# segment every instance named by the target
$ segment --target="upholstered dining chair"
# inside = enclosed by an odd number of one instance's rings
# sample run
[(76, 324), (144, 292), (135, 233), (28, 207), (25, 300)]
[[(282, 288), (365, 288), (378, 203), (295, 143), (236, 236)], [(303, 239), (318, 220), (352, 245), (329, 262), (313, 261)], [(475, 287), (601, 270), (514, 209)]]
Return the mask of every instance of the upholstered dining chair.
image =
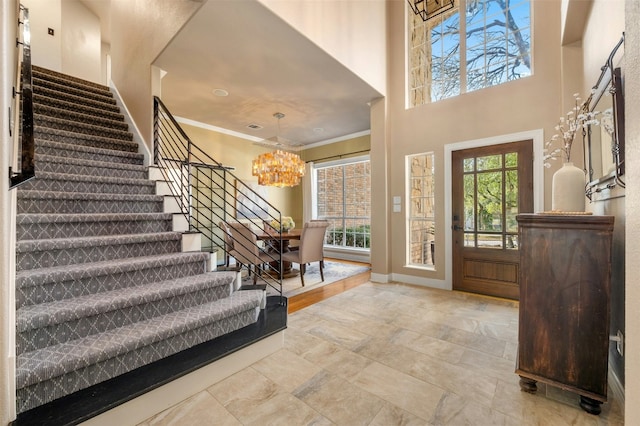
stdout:
[(312, 221), (304, 224), (300, 239), (299, 248), (298, 250), (281, 253), (283, 261), (288, 261), (300, 264), (300, 274), (302, 286), (304, 286), (304, 274), (306, 270), (306, 264), (317, 261), (319, 261), (321, 280), (324, 281), (323, 269), (324, 267), (324, 254), (323, 249), (326, 230), (330, 222), (322, 221)]
[(261, 266), (275, 259), (271, 256), (259, 248), (256, 234), (251, 230), (249, 226), (241, 223), (230, 223), (231, 232), (234, 242), (235, 259), (240, 263), (246, 265), (250, 275), (252, 267), (254, 273), (253, 282), (255, 286), (259, 273), (260, 275)]
[[(226, 222), (219, 222), (219, 226), (224, 233), (224, 240), (226, 257), (225, 262), (225, 266), (228, 267), (230, 266), (230, 257), (236, 257), (234, 245), (234, 241), (231, 235), (231, 230), (229, 226)], [(239, 262), (236, 258), (236, 262), (239, 263)]]

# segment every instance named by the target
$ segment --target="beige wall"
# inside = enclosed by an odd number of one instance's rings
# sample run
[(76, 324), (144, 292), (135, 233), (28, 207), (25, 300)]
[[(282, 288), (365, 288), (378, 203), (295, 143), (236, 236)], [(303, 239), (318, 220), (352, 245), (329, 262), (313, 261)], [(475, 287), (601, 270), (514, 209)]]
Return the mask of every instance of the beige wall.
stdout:
[[(582, 93), (589, 93), (590, 89), (594, 86), (601, 74), (601, 68), (607, 60), (613, 47), (618, 43), (624, 30), (624, 0), (594, 0), (585, 21), (581, 41), (579, 47), (582, 52), (582, 64), (583, 72)], [(594, 192), (591, 203), (587, 202), (587, 210), (599, 215), (613, 215), (615, 219), (612, 258), (610, 335), (616, 335), (619, 330), (626, 334), (625, 325), (625, 278), (624, 274), (625, 266), (625, 238), (626, 226), (625, 189), (620, 187), (600, 192)], [(609, 363), (611, 367), (610, 372), (615, 375), (614, 382), (619, 382), (623, 387), (626, 381), (624, 370), (625, 358), (619, 355), (613, 344), (609, 348)]]
[[(215, 160), (226, 166), (236, 168), (231, 173), (238, 179), (257, 183), (257, 177), (252, 176), (251, 171), (252, 160), (259, 155), (273, 150), (255, 144), (248, 140), (200, 127), (183, 123), (181, 126), (193, 142)], [(297, 225), (302, 223), (302, 199), (300, 186), (292, 188), (267, 187), (268, 195), (267, 200), (285, 216), (291, 216)]]
[(111, 41), (112, 78), (147, 145), (151, 148), (153, 107), (152, 100), (152, 78), (150, 64), (188, 19), (203, 3), (190, 0), (111, 0)]
[[(640, 2), (627, 0), (625, 10), (625, 66), (626, 70), (625, 105), (626, 115), (632, 119), (626, 119), (626, 148), (625, 152), (627, 165), (626, 181), (627, 185), (626, 190), (626, 252), (629, 259), (640, 259), (640, 198), (640, 161), (640, 120), (636, 119), (640, 116), (640, 25)], [(625, 301), (626, 311), (625, 324), (626, 328), (625, 345), (625, 401), (625, 424), (631, 425), (640, 424), (640, 391), (640, 308), (640, 287), (638, 283), (640, 275), (640, 261), (631, 261), (626, 263), (626, 282)]]
[[(431, 151), (435, 152), (436, 176), (436, 238), (437, 242), (436, 251), (444, 253), (444, 238), (447, 230), (443, 229), (446, 199), (450, 199), (450, 194), (445, 193), (444, 147), (449, 144), (540, 129), (544, 129), (545, 139), (551, 136), (558, 117), (563, 114), (562, 101), (564, 90), (561, 84), (561, 54), (559, 46), (560, 32), (560, 2), (533, 1), (534, 40), (533, 45), (533, 76), (499, 86), (461, 95), (453, 98), (411, 109), (405, 109), (405, 18), (403, 2), (389, 2), (389, 62), (390, 72), (389, 98), (387, 118), (389, 124), (389, 197), (400, 196), (405, 203), (405, 155)], [(445, 264), (442, 256), (436, 259), (436, 272), (405, 267), (406, 236), (405, 211), (401, 213), (391, 213), (390, 221), (392, 268), (394, 274), (417, 277), (424, 279), (445, 280)], [(374, 226), (385, 226), (385, 221), (374, 218)], [(375, 163), (372, 168), (376, 171), (385, 167), (384, 163)], [(554, 169), (545, 172), (545, 180), (549, 181)], [(549, 208), (550, 196), (546, 196), (546, 204)]]
[(305, 149), (301, 153), (301, 158), (308, 162), (311, 161), (318, 163), (325, 161), (332, 161), (353, 156), (368, 154), (371, 148), (371, 138), (369, 134), (355, 137), (338, 142), (321, 145)]
[(382, 94), (386, 94), (386, 15), (386, 0), (330, 1), (316, 0), (294, 1), (270, 0), (258, 0), (352, 71)]

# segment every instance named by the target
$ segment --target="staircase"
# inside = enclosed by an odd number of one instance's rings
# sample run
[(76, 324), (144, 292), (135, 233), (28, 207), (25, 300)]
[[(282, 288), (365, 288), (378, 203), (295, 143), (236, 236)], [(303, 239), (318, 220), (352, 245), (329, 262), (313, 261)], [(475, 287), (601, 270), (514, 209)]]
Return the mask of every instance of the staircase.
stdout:
[(173, 214), (163, 213), (164, 197), (156, 194), (156, 183), (147, 179), (148, 171), (111, 93), (106, 87), (43, 69), (33, 67), (36, 177), (18, 187), (16, 262), (16, 363), (17, 411), (21, 413), (256, 322), (263, 304), (264, 292), (255, 290), (235, 291), (237, 272), (210, 272), (210, 253), (182, 251), (184, 234), (173, 230)]

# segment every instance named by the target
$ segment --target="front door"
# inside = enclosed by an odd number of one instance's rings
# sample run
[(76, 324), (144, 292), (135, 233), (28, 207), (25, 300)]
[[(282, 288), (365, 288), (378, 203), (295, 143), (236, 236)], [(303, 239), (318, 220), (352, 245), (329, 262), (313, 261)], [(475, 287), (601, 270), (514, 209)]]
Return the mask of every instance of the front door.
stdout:
[(453, 289), (513, 299), (519, 299), (518, 275), (519, 265), (517, 213), (533, 212), (533, 144), (531, 140), (461, 150), (452, 152)]

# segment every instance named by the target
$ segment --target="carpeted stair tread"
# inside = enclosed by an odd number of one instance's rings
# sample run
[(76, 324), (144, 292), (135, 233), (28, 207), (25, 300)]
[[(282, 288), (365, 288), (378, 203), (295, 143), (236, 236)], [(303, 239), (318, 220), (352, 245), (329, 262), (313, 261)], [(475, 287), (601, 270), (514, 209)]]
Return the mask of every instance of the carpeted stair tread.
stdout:
[(51, 129), (55, 129), (77, 133), (84, 135), (91, 135), (103, 137), (108, 137), (114, 139), (118, 139), (126, 141), (132, 141), (133, 136), (131, 132), (123, 130), (109, 128), (107, 127), (78, 122), (34, 113), (34, 121), (36, 129), (46, 128)]
[(16, 384), (19, 389), (114, 357), (191, 330), (211, 324), (220, 319), (245, 311), (259, 308), (263, 295), (261, 291), (244, 291), (234, 293), (229, 297), (172, 313), (113, 330), (19, 355), (16, 360)]
[(106, 103), (102, 101), (66, 93), (61, 93), (55, 90), (45, 87), (39, 87), (34, 92), (34, 100), (38, 101), (42, 100), (45, 104), (50, 99), (54, 98), (59, 101), (63, 101), (67, 103), (71, 103), (75, 104), (79, 107), (87, 107), (95, 109), (103, 109), (111, 114), (115, 113), (119, 113), (119, 108), (115, 101)]
[[(66, 143), (42, 139), (35, 139), (35, 147), (36, 157), (39, 153), (46, 152), (51, 153), (47, 155), (63, 156), (67, 158), (92, 159), (96, 161), (113, 162), (117, 164), (127, 164), (142, 165), (144, 160), (144, 154), (140, 153), (136, 151), (109, 149), (91, 146)], [(138, 148), (135, 143), (130, 142), (125, 145)]]
[(57, 97), (47, 96), (58, 92), (53, 92), (51, 93), (46, 93), (34, 94), (34, 105), (45, 106), (62, 110), (80, 112), (84, 114), (124, 122), (124, 117), (120, 112), (118, 107), (114, 105), (98, 103), (90, 104), (81, 104)]
[(67, 84), (73, 84), (78, 85), (82, 87), (90, 87), (96, 90), (103, 91), (110, 91), (109, 87), (102, 84), (65, 74), (35, 65), (32, 65), (32, 71), (33, 75), (36, 75), (43, 79), (55, 80), (62, 81)]
[(163, 196), (159, 195), (141, 194), (121, 194), (99, 193), (72, 193), (52, 191), (26, 190), (22, 190), (18, 192), (18, 199), (34, 199), (79, 200), (103, 200), (140, 202), (145, 201), (158, 201), (162, 202)]
[(113, 311), (135, 305), (139, 305), (212, 287), (224, 286), (228, 288), (236, 278), (236, 272), (215, 272), (200, 275), (175, 279), (132, 287), (123, 288), (101, 293), (23, 307), (17, 311), (16, 326), (18, 332), (45, 327), (70, 321), (83, 317), (94, 316), (109, 311)]
[(111, 93), (107, 90), (102, 90), (84, 85), (74, 85), (67, 81), (42, 78), (34, 75), (33, 80), (34, 93), (35, 91), (37, 93), (40, 88), (46, 88), (54, 90), (63, 95), (68, 94), (75, 96), (82, 97), (106, 104), (115, 104), (116, 102)]
[(108, 214), (101, 213), (57, 214), (20, 213), (16, 218), (17, 240), (40, 239), (67, 238), (119, 234), (129, 234), (172, 231), (173, 227), (173, 213), (130, 213)]
[(134, 153), (138, 153), (138, 145), (130, 139), (123, 139), (111, 137), (107, 135), (99, 135), (75, 132), (68, 130), (52, 128), (40, 125), (34, 128), (34, 136), (36, 141), (41, 140), (46, 140), (60, 142), (70, 144), (78, 144), (90, 147), (101, 148), (109, 150), (114, 150), (129, 151)]
[(171, 220), (173, 214), (169, 213), (154, 212), (152, 213), (133, 213), (111, 214), (100, 214), (96, 213), (84, 214), (66, 214), (62, 215), (56, 214), (34, 214), (26, 213), (18, 214), (16, 222), (18, 225), (36, 223), (47, 223), (94, 222), (133, 221), (156, 220)]
[(124, 131), (128, 131), (128, 125), (119, 117), (112, 118), (104, 116), (104, 114), (97, 116), (98, 115), (89, 114), (83, 110), (80, 109), (74, 110), (63, 109), (48, 105), (34, 104), (34, 114), (65, 120), (105, 127)]
[(160, 255), (137, 257), (133, 258), (110, 260), (78, 265), (67, 265), (16, 272), (16, 287), (20, 288), (38, 286), (50, 282), (63, 282), (101, 275), (113, 274), (143, 269), (158, 268), (173, 264), (183, 264), (197, 262), (203, 262), (202, 271), (206, 270), (203, 263), (209, 260), (210, 254), (203, 252), (183, 252)]
[(36, 171), (44, 172), (50, 172), (67, 173), (80, 175), (103, 176), (110, 176), (133, 179), (147, 179), (147, 168), (143, 165), (101, 161), (87, 159), (41, 154), (35, 154)]
[(129, 194), (136, 194), (144, 195), (155, 194), (155, 182), (145, 179), (127, 178), (81, 174), (72, 174), (40, 171), (36, 177), (23, 185), (24, 190), (48, 191), (74, 193), (89, 193), (118, 194), (122, 195)]
[(163, 232), (161, 233), (149, 233), (126, 235), (115, 235), (49, 239), (22, 240), (16, 241), (16, 253), (21, 253), (52, 250), (60, 250), (78, 248), (94, 247), (127, 244), (137, 244), (147, 242), (170, 241), (180, 241), (182, 237), (182, 233), (178, 232)]

